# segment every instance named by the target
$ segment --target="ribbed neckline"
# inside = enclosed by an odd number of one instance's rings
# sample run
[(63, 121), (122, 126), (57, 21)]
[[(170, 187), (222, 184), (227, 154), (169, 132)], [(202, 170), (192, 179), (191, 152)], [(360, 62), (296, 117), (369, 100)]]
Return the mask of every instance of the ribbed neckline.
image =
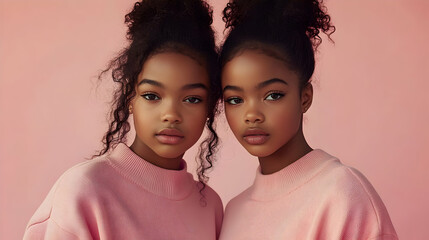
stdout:
[(182, 170), (170, 170), (161, 168), (146, 161), (133, 152), (128, 146), (120, 142), (108, 157), (110, 165), (121, 173), (124, 177), (152, 193), (172, 200), (181, 200), (189, 196), (193, 189), (196, 185), (191, 174), (187, 172), (187, 167), (186, 162), (182, 160)]
[(256, 172), (254, 183), (248, 190), (250, 191), (250, 198), (259, 201), (265, 201), (276, 200), (279, 196), (283, 196), (289, 194), (312, 179), (316, 175), (323, 170), (323, 169), (330, 161), (337, 161), (339, 160), (320, 149), (315, 149), (310, 152), (290, 165), (279, 171), (268, 175), (263, 175), (259, 166)]

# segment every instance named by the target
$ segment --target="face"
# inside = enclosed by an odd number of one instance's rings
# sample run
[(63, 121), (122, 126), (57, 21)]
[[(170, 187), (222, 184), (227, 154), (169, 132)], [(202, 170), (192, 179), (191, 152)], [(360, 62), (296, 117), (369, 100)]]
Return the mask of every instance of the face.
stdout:
[(181, 158), (187, 149), (189, 149), (201, 136), (207, 116), (207, 109), (209, 81), (208, 75), (205, 67), (195, 60), (185, 55), (177, 53), (159, 53), (147, 59), (138, 78), (136, 89), (136, 95), (132, 102), (132, 111), (136, 133), (136, 138), (133, 145), (138, 147), (141, 154), (145, 158)]
[(301, 96), (300, 92), (299, 81), (297, 74), (289, 69), (285, 62), (269, 56), (255, 50), (246, 50), (235, 57), (224, 66), (222, 73), (222, 81), (223, 95), (226, 117), (230, 127), (237, 139), (246, 149), (250, 153), (255, 156), (262, 157), (270, 156), (281, 149), (286, 147), (291, 140), (297, 135), (301, 128), (302, 113), (307, 110), (311, 103), (311, 97), (306, 92)]

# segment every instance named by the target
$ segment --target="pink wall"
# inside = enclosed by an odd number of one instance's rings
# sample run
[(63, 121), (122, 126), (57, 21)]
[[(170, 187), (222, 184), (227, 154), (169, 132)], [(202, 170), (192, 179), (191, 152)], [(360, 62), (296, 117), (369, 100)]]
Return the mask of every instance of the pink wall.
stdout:
[[(425, 174), (429, 166), (427, 149), (429, 140), (429, 110), (427, 71), (429, 67), (428, 29), (429, 17), (429, 2), (417, 0), (380, 1), (362, 0), (328, 0), (328, 6), (338, 30), (333, 36), (336, 44), (325, 42), (320, 49), (315, 77), (315, 97), (313, 105), (306, 116), (305, 131), (311, 146), (322, 148), (363, 172), (373, 184), (385, 202), (400, 237), (404, 239), (429, 239), (427, 220), (429, 213), (429, 174)], [(103, 84), (96, 90), (96, 74), (124, 44), (123, 16), (131, 6), (132, 1), (115, 0), (69, 1), (39, 0), (0, 0), (0, 239), (20, 239), (27, 222), (54, 182), (64, 170), (81, 161), (99, 147), (98, 143), (105, 129), (106, 93), (111, 85)], [(211, 176), (211, 183), (225, 202), (252, 183), (257, 161), (242, 149), (226, 126), (225, 120), (221, 119), (219, 128), (223, 143), (219, 161)], [(212, 0), (217, 11), (215, 22), (221, 38), (223, 28), (218, 12), (227, 0)], [(192, 169), (194, 148), (186, 154)]]

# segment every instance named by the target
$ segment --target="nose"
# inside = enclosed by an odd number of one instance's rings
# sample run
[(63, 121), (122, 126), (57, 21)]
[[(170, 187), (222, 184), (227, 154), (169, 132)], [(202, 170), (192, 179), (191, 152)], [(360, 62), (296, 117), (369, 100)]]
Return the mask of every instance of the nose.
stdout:
[(180, 123), (182, 122), (182, 118), (181, 116), (179, 107), (173, 102), (165, 102), (165, 104), (163, 107), (162, 117), (161, 117), (163, 122), (174, 123)]
[(264, 122), (265, 118), (264, 119), (264, 114), (260, 111), (258, 106), (257, 103), (249, 103), (248, 106), (247, 110), (246, 108), (245, 118), (245, 122), (248, 123), (260, 123)]

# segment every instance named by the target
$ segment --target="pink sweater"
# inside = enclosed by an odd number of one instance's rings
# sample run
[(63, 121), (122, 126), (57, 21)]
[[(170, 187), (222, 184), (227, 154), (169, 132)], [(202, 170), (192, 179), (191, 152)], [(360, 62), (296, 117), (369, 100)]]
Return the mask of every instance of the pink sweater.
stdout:
[(218, 239), (223, 216), (223, 206), (219, 197), (209, 186), (205, 188), (204, 193), (207, 205), (203, 207), (200, 203), (201, 196), (198, 187), (191, 174), (187, 172), (185, 160), (183, 163), (183, 169), (179, 171), (162, 169), (145, 161), (135, 154), (124, 144), (119, 144), (110, 155), (104, 156), (85, 162), (73, 167), (64, 173), (55, 184), (44, 201), (32, 217), (25, 231), (24, 239), (59, 239), (63, 240), (74, 239), (84, 240), (89, 239), (117, 240), (146, 239)]
[(339, 160), (320, 150), (314, 150), (280, 171), (270, 175), (262, 175), (259, 168), (253, 185), (229, 202), (226, 208), (220, 239), (225, 240), (233, 239), (238, 240), (265, 239), (312, 240), (316, 239), (325, 240), (389, 240), (398, 239), (387, 211), (381, 199), (366, 178), (358, 171), (341, 164)]

